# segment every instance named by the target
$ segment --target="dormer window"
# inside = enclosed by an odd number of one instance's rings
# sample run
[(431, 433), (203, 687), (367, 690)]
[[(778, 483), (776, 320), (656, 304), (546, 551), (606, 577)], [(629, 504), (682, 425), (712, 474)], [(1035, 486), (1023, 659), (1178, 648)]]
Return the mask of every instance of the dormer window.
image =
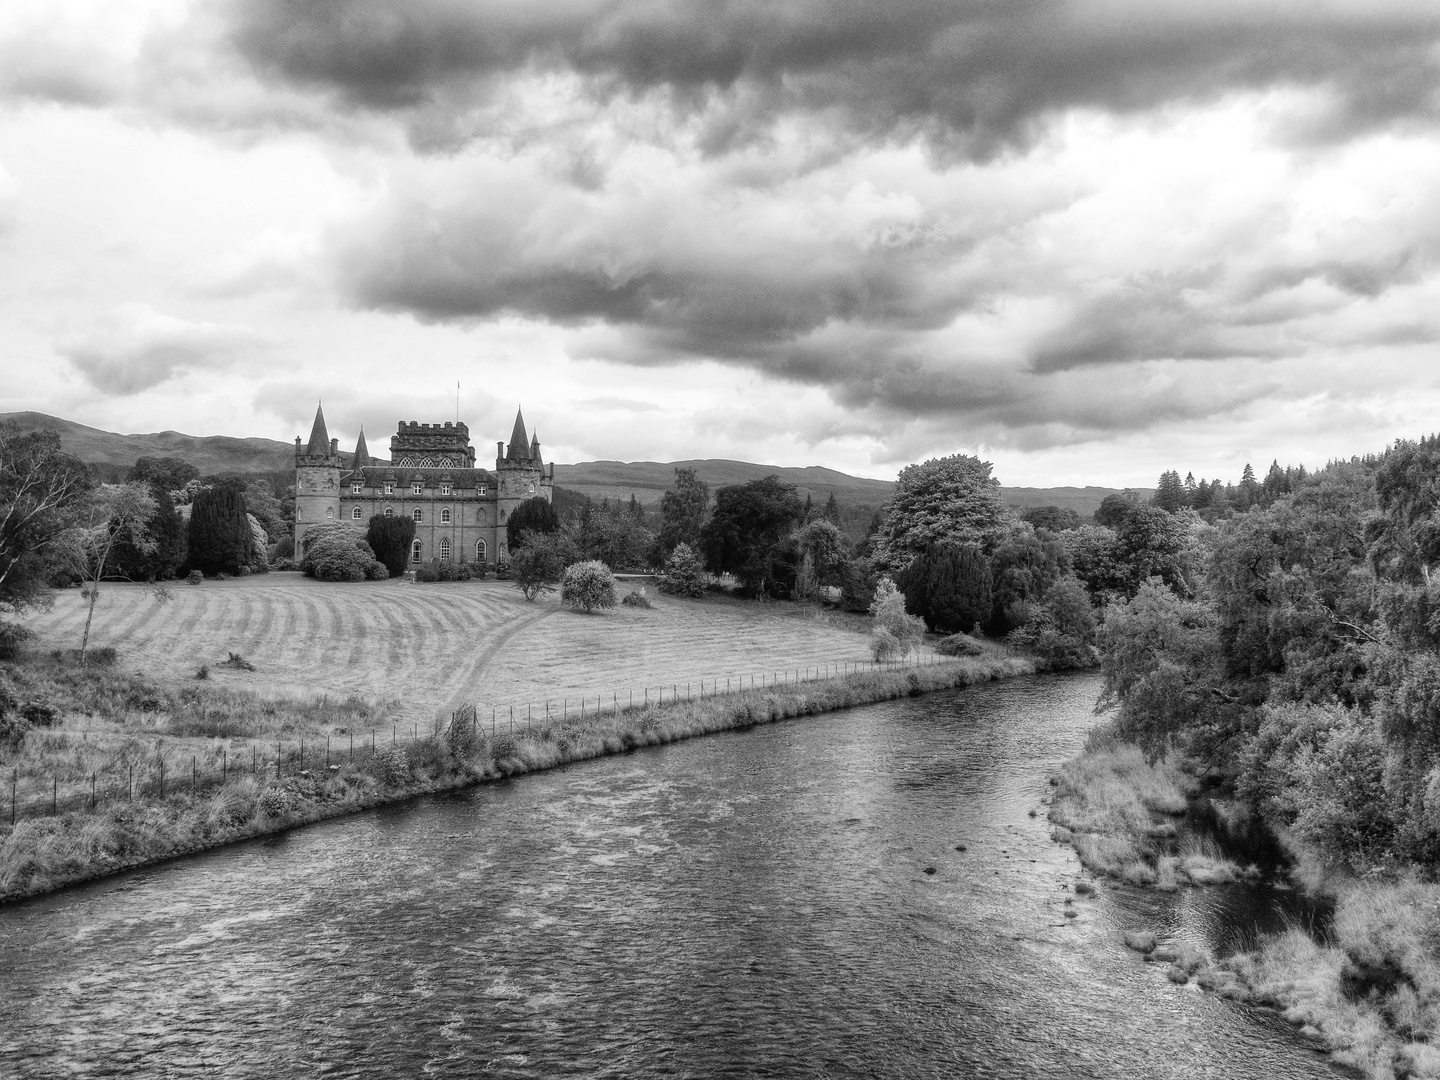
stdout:
[(412, 493), (415, 495), (423, 495), (423, 484), (419, 481), (415, 481), (412, 486)]
[(440, 494), (448, 496), (452, 494), (452, 485), (449, 483), (440, 483)]
[(351, 487), (351, 493), (357, 495), (361, 494), (363, 491), (363, 482), (352, 482)]
[(394, 492), (394, 484), (392, 483), (388, 482), (383, 484), (383, 493), (386, 495), (392, 495)]
[(487, 485), (483, 484), (479, 484), (477, 491), (478, 496), (482, 497), (486, 496), (487, 492)]

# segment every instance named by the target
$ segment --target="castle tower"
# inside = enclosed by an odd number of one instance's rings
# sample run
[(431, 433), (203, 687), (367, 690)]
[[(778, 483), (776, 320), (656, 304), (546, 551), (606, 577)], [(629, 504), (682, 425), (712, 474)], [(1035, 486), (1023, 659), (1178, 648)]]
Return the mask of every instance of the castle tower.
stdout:
[(541, 497), (553, 502), (553, 466), (547, 467), (541, 461), (538, 433), (533, 441), (527, 435), (521, 410), (517, 408), (517, 414), (508, 449), (503, 443), (497, 443), (496, 473), (498, 514), (497, 523), (497, 544), (500, 561), (508, 560), (505, 526), (511, 513), (522, 503), (532, 498)]
[(296, 559), (300, 558), (304, 533), (309, 526), (339, 520), (341, 462), (337, 440), (329, 438), (321, 406), (317, 405), (317, 411), (308, 444), (302, 447), (300, 436), (296, 437), (295, 528), (294, 538)]

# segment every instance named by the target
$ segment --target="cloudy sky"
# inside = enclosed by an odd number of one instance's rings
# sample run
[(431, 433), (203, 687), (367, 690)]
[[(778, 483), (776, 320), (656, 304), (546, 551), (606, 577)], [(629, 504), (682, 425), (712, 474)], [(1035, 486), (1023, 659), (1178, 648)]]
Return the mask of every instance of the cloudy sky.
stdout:
[(1440, 426), (1440, 9), (1429, 0), (225, 0), (5, 0), (0, 18), (0, 411), (36, 409), (112, 430), (294, 437), (323, 396), (332, 432), (350, 442), (362, 422), (378, 449), (397, 419), (446, 420), (459, 408), (481, 449), (507, 434), (518, 401), (555, 461), (729, 457), (890, 477), (906, 462), (959, 451), (983, 454), (1006, 484), (1151, 484), (1165, 467), (1234, 479), (1245, 461), (1318, 464)]

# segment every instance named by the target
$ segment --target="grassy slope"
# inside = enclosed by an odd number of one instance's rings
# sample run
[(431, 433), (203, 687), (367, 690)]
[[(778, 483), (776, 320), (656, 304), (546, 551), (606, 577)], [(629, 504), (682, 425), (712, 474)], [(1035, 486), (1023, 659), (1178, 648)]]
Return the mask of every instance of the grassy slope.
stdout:
[[(351, 584), (320, 583), (289, 573), (172, 586), (173, 602), (160, 607), (142, 585), (104, 585), (92, 632), (92, 645), (117, 647), (123, 666), (162, 680), (186, 679), (206, 663), (218, 685), (282, 694), (363, 695), (397, 702), (393, 711), (401, 722), (424, 724), (466, 702), (485, 707), (544, 702), (624, 691), (718, 678), (867, 658), (867, 639), (839, 619), (817, 617), (813, 609), (791, 604), (762, 605), (683, 600), (652, 594), (653, 609), (618, 608), (587, 616), (562, 609), (554, 593), (529, 604), (512, 584), (498, 581), (421, 585), (395, 581)], [(59, 594), (53, 609), (25, 619), (43, 649), (77, 647), (86, 612), (78, 589)], [(253, 674), (214, 667), (231, 652), (241, 653), (259, 669)]]

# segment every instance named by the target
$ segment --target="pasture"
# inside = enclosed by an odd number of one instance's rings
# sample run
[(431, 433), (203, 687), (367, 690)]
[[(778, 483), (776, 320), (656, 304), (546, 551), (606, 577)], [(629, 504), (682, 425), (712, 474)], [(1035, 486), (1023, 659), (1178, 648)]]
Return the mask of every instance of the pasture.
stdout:
[[(115, 646), (120, 668), (166, 684), (192, 680), (202, 664), (209, 667), (211, 685), (282, 697), (366, 698), (403, 724), (426, 724), (464, 703), (476, 703), (482, 711), (586, 699), (636, 696), (690, 683), (752, 676), (869, 659), (863, 620), (822, 613), (808, 606), (676, 599), (649, 589), (650, 610), (621, 607), (587, 616), (564, 609), (554, 593), (529, 603), (509, 581), (419, 584), (405, 582), (321, 583), (290, 572), (170, 587), (172, 602), (159, 606), (143, 585), (104, 585), (91, 632), (91, 647)], [(87, 612), (78, 589), (58, 593), (52, 610), (32, 614), (22, 621), (37, 635), (37, 650), (77, 648)], [(219, 666), (233, 652), (255, 664), (254, 673)]]

